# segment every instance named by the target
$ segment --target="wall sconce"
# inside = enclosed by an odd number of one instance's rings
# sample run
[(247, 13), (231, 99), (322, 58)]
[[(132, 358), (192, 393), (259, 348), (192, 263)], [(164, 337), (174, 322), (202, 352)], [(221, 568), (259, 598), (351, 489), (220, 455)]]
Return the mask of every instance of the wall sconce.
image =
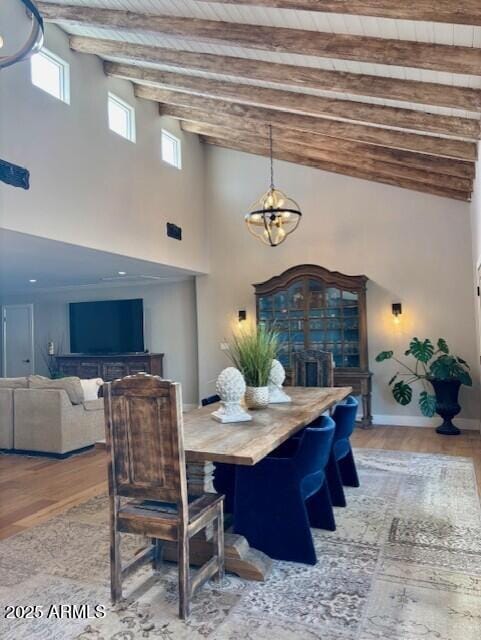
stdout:
[(396, 324), (399, 324), (401, 319), (400, 317), (402, 314), (402, 304), (400, 303), (392, 303), (392, 311), (393, 319)]
[(245, 309), (238, 311), (238, 322), (241, 322), (246, 321), (247, 317), (247, 314)]

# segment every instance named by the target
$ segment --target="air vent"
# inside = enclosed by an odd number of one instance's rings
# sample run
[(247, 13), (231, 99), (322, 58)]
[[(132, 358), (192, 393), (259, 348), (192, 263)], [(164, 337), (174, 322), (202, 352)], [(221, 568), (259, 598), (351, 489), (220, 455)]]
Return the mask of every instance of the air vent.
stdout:
[(166, 227), (167, 229), (167, 236), (180, 241), (182, 240), (182, 228), (178, 226), (173, 223), (167, 223)]

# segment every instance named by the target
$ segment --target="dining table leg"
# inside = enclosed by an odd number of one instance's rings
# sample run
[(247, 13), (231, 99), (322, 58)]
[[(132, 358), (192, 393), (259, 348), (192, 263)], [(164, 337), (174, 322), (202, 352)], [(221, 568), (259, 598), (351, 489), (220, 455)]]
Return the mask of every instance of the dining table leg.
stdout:
[[(264, 553), (251, 547), (244, 536), (226, 530), (224, 538), (225, 562), (225, 570), (248, 580), (262, 581), (266, 579), (272, 567), (272, 559)], [(188, 495), (201, 495), (207, 492), (215, 492), (213, 481), (214, 467), (213, 462), (192, 462), (187, 464)], [(190, 542), (190, 561), (192, 565), (199, 566), (203, 564), (215, 554), (212, 528), (208, 527), (194, 536)], [(164, 552), (164, 559), (176, 562), (177, 554), (175, 544), (169, 543)]]

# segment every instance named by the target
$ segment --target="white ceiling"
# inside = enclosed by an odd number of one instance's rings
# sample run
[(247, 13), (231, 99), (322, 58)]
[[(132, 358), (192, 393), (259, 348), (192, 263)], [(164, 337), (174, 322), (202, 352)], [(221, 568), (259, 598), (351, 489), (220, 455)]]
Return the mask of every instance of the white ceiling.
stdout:
[[(194, 276), (194, 272), (69, 244), (7, 230), (0, 228), (0, 298), (10, 295), (52, 291), (77, 287), (104, 287), (157, 284), (175, 281)], [(119, 271), (125, 271), (127, 276), (119, 276)], [(36, 279), (37, 283), (30, 283), (29, 279)]]
[[(272, 26), (303, 29), (333, 33), (343, 33), (451, 45), (458, 45), (481, 48), (481, 27), (336, 14), (203, 2), (192, 0), (55, 0), (56, 4), (71, 4), (113, 9), (120, 9), (153, 14), (160, 14)], [(473, 76), (368, 63), (256, 50), (246, 48), (202, 43), (158, 34), (62, 25), (65, 30), (76, 35), (129, 41), (141, 44), (162, 46), (193, 51), (250, 58), (282, 63), (358, 73), (476, 88), (481, 88), (481, 68), (479, 76)], [(439, 107), (424, 107), (417, 104), (369, 98), (364, 98), (368, 102), (423, 110), (439, 114), (478, 118), (479, 114)], [(343, 93), (334, 96), (345, 99), (364, 100), (359, 96)], [(304, 90), (309, 93), (324, 95), (313, 90)]]

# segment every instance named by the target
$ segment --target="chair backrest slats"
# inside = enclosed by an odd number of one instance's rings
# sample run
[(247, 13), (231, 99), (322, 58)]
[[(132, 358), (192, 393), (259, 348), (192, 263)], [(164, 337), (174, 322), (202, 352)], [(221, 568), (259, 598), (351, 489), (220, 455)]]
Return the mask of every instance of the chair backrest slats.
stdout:
[(292, 353), (292, 361), (293, 383), (294, 386), (330, 387), (334, 386), (334, 368), (333, 357), (331, 352), (315, 350), (309, 349), (310, 350), (297, 351)]
[(138, 374), (104, 385), (107, 445), (111, 456), (111, 493), (119, 496), (140, 498), (179, 503), (186, 502), (187, 489), (181, 404), (181, 390), (179, 384), (144, 374)]

